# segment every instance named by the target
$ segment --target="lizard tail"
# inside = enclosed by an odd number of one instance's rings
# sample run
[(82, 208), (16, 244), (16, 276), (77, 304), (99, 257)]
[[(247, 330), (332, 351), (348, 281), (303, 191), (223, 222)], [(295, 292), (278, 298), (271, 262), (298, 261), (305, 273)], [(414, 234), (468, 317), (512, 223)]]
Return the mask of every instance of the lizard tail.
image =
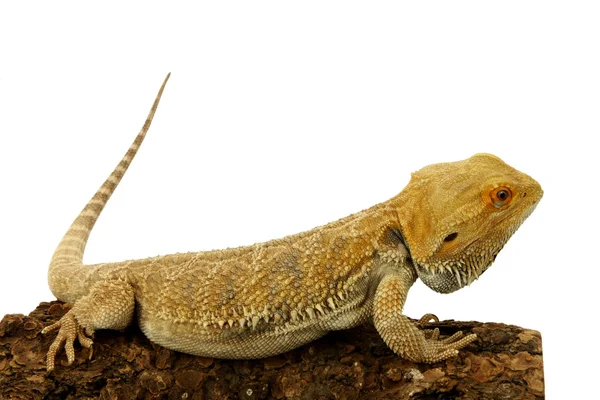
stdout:
[(144, 124), (141, 130), (118, 165), (86, 205), (73, 222), (56, 249), (53, 255), (49, 268), (50, 275), (53, 270), (61, 266), (68, 265), (82, 265), (84, 251), (91, 231), (103, 209), (124, 175), (131, 163), (145, 137), (150, 126), (165, 86), (170, 76), (170, 72), (162, 84), (155, 100)]

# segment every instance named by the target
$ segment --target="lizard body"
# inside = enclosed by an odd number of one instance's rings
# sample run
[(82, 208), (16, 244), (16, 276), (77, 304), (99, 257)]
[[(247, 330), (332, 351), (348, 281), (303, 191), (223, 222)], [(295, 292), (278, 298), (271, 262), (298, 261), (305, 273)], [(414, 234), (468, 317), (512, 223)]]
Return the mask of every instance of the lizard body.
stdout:
[(145, 259), (83, 266), (83, 253), (93, 225), (130, 164), (146, 134), (169, 76), (166, 77), (142, 129), (122, 160), (74, 221), (55, 251), (48, 272), (49, 287), (58, 299), (75, 305), (59, 322), (43, 329), (45, 333), (58, 329), (58, 335), (48, 351), (47, 368), (53, 370), (57, 351), (64, 346), (70, 364), (74, 358), (74, 341), (78, 340), (85, 347), (92, 347), (91, 336), (96, 329), (123, 329), (131, 323), (136, 309), (139, 326), (150, 340), (168, 348), (192, 354), (221, 358), (261, 358), (287, 351), (318, 338), (329, 331), (349, 328), (372, 321), (385, 342), (397, 354), (413, 361), (434, 362), (456, 355), (459, 349), (476, 339), (475, 335), (464, 336), (461, 332), (439, 341), (439, 331), (423, 331), (401, 313), (409, 289), (418, 277), (434, 290), (444, 293), (455, 291), (477, 279), (490, 265), (507, 240), (534, 209), (544, 192), (535, 180), (509, 166), (493, 155), (478, 154), (464, 161), (431, 165), (415, 173), (406, 188), (392, 199), (357, 213), (309, 231), (262, 243), (230, 249), (169, 255)]

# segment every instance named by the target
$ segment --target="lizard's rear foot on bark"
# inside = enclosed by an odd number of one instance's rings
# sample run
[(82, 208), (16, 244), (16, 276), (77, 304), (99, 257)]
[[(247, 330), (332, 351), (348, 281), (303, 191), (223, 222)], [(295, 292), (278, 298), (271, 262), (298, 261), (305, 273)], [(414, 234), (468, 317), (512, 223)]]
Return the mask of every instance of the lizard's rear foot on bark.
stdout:
[[(75, 358), (74, 342), (77, 338), (81, 345), (86, 348), (90, 349), (90, 359), (92, 356), (92, 348), (93, 342), (86, 334), (83, 327), (77, 322), (71, 310), (57, 322), (44, 328), (40, 333), (45, 334), (58, 329), (58, 334), (48, 350), (47, 357), (47, 371), (49, 372), (54, 369), (56, 355), (64, 343), (65, 352), (67, 356), (68, 366), (72, 364)], [(94, 332), (86, 332), (90, 335)]]

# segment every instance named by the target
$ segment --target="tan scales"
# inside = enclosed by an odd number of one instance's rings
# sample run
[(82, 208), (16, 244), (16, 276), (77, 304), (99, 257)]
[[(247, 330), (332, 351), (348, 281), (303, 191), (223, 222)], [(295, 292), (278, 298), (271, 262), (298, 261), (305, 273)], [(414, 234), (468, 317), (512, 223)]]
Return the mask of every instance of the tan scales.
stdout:
[[(160, 90), (144, 125), (120, 163), (74, 221), (55, 251), (48, 272), (49, 287), (58, 299), (73, 304), (73, 308), (58, 322), (44, 329), (44, 333), (58, 329), (58, 335), (48, 351), (47, 368), (53, 370), (57, 352), (64, 346), (70, 364), (74, 359), (74, 341), (78, 340), (85, 347), (92, 347), (91, 335), (98, 329), (123, 329), (131, 323), (136, 309), (140, 328), (150, 340), (167, 348), (196, 355), (233, 359), (260, 358), (284, 352), (316, 339), (328, 332), (372, 322), (388, 346), (401, 357), (420, 362), (435, 362), (457, 355), (459, 350), (476, 339), (476, 335), (464, 336), (461, 332), (440, 341), (438, 330), (422, 330), (401, 313), (408, 291), (417, 278), (437, 292), (449, 293), (471, 283), (487, 269), (506, 242), (537, 205), (544, 192), (536, 181), (506, 164), (496, 156), (481, 153), (463, 161), (430, 165), (413, 174), (410, 183), (395, 197), (365, 210), (312, 230), (263, 243), (231, 249), (177, 254), (137, 260), (83, 266), (83, 254), (91, 229), (137, 152), (149, 127), (169, 75)], [(420, 320), (423, 324), (436, 317), (429, 313)]]

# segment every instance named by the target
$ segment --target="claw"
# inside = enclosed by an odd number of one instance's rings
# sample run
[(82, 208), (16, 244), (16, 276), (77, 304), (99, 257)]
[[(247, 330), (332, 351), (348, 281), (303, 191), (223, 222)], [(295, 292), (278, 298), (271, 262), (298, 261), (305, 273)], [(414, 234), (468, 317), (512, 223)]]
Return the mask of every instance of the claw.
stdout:
[(90, 360), (92, 359), (93, 351), (93, 340), (86, 336), (85, 330), (83, 328), (79, 327), (77, 338), (80, 343), (84, 348), (88, 348), (89, 350), (89, 355), (88, 359)]
[(433, 320), (433, 323), (437, 323), (439, 322), (439, 318), (436, 315), (429, 313), (427, 314), (426, 314), (419, 320), (417, 324), (420, 326), (423, 326), (432, 322)]
[(60, 321), (57, 322), (42, 329), (41, 333), (45, 335), (46, 334), (60, 328)]
[[(471, 334), (465, 337), (464, 332), (458, 331), (449, 337), (439, 340), (440, 333), (439, 328), (435, 328), (433, 329), (422, 329), (426, 343), (427, 350), (425, 351), (428, 353), (425, 358), (429, 362), (438, 362), (457, 355), (460, 349), (477, 339), (477, 334)], [(416, 324), (421, 328), (431, 323), (438, 323), (439, 319), (433, 314), (425, 314)]]
[(57, 322), (45, 328), (41, 332), (43, 335), (58, 329), (58, 333), (55, 339), (49, 348), (47, 355), (47, 371), (49, 372), (53, 370), (55, 365), (55, 356), (63, 345), (67, 356), (68, 365), (70, 365), (74, 362), (75, 358), (74, 342), (76, 338), (83, 347), (90, 349), (90, 359), (92, 354), (92, 347), (93, 341), (87, 337), (83, 329), (76, 320), (72, 313), (68, 312)]

